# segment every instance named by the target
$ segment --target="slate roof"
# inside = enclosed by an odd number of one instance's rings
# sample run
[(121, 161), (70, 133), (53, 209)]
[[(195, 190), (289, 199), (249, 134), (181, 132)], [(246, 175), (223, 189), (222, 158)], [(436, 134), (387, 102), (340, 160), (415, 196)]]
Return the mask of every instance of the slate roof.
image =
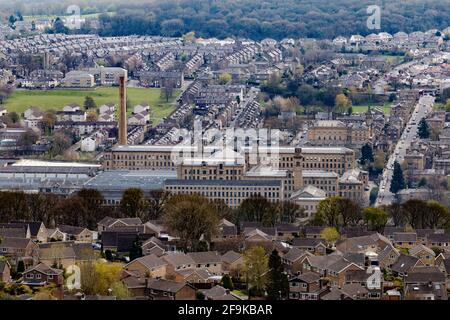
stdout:
[(138, 262), (140, 263), (148, 269), (151, 270), (151, 269), (161, 267), (167, 265), (167, 262), (166, 262), (160, 258), (153, 254), (145, 256), (136, 259), (125, 266), (126, 267), (130, 264), (137, 261)]
[(440, 271), (438, 267), (432, 266), (425, 266), (421, 267), (417, 267), (412, 269), (405, 278), (405, 283), (414, 283), (418, 284), (423, 283), (445, 283), (446, 277), (444, 273)]
[(391, 268), (394, 272), (401, 273), (407, 273), (416, 265), (419, 260), (418, 258), (409, 255), (401, 254), (397, 260), (391, 267)]
[(393, 241), (396, 242), (416, 242), (417, 240), (417, 234), (414, 232), (402, 232), (400, 233), (394, 233), (393, 236)]
[(326, 246), (326, 244), (325, 240), (321, 239), (313, 238), (294, 238), (293, 241), (293, 246), (296, 247), (315, 247), (320, 244), (322, 244)]
[(186, 284), (182, 282), (177, 282), (169, 280), (159, 279), (149, 279), (148, 283), (147, 284), (147, 288), (158, 291), (170, 292), (171, 293), (176, 293), (183, 288)]
[(215, 251), (209, 251), (205, 252), (192, 252), (187, 254), (189, 255), (196, 264), (218, 263), (221, 263), (221, 257), (219, 253)]
[(171, 253), (160, 257), (168, 263), (174, 266), (187, 265), (191, 265), (191, 267), (194, 267), (195, 262), (190, 256), (183, 253)]
[(222, 261), (227, 263), (230, 264), (236, 261), (242, 257), (241, 254), (238, 253), (234, 251), (231, 250), (222, 255)]

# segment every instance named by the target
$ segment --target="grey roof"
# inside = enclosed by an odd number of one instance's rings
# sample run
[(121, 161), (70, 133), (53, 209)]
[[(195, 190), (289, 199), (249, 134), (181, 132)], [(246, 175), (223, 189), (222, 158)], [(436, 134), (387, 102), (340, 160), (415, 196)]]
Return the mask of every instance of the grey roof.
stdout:
[(409, 255), (401, 254), (397, 260), (391, 267), (392, 270), (398, 273), (407, 273), (416, 265), (419, 260), (418, 258)]
[(289, 261), (294, 262), (305, 255), (310, 255), (310, 253), (304, 250), (302, 250), (296, 247), (292, 247), (283, 257), (285, 259)]
[(445, 283), (446, 277), (444, 273), (440, 271), (439, 267), (431, 266), (424, 266), (418, 267), (412, 269), (405, 278), (405, 283), (427, 283), (431, 282), (436, 283)]
[(167, 263), (166, 262), (155, 255), (154, 254), (150, 254), (152, 255), (149, 255), (138, 258), (131, 262), (130, 263), (137, 261), (146, 267), (146, 268), (151, 269), (167, 265)]
[(308, 283), (312, 283), (317, 281), (320, 280), (320, 276), (317, 274), (313, 272), (306, 272), (302, 274), (297, 276), (296, 278), (297, 278), (301, 281)]
[(9, 248), (15, 248), (24, 249), (30, 244), (31, 240), (29, 239), (22, 238), (18, 238), (4, 237), (1, 242), (0, 245), (0, 247)]
[(27, 273), (33, 271), (37, 271), (44, 274), (49, 275), (59, 275), (63, 273), (63, 270), (52, 268), (48, 266), (43, 263), (41, 263), (24, 271), (24, 273)]
[(30, 229), (30, 233), (32, 237), (36, 237), (40, 229), (43, 224), (41, 221), (22, 221), (19, 220), (15, 221), (10, 222), (12, 223), (20, 224), (27, 225), (28, 225)]
[(332, 287), (328, 293), (321, 297), (321, 300), (342, 300), (343, 296), (345, 298), (354, 299), (346, 293), (343, 292), (343, 291), (336, 287)]
[(326, 247), (326, 242), (324, 239), (310, 238), (294, 238), (293, 241), (293, 246), (296, 247), (315, 247), (321, 244), (325, 245)]
[(188, 254), (196, 264), (216, 263), (220, 263), (222, 261), (221, 258), (220, 254), (217, 253), (219, 252), (213, 251), (208, 251), (206, 252), (194, 252), (188, 253)]
[(129, 188), (139, 188), (143, 190), (154, 190), (163, 189), (165, 179), (172, 179), (177, 176), (176, 171), (168, 170), (112, 170), (108, 171), (103, 171), (83, 185), (86, 188), (96, 189), (100, 191), (118, 190), (122, 191)]
[(234, 251), (231, 250), (222, 255), (222, 261), (230, 264), (236, 261), (242, 257), (241, 254), (238, 253)]
[(356, 283), (351, 283), (353, 284), (344, 284), (341, 289), (345, 294), (349, 294), (347, 295), (354, 297), (352, 296), (363, 294), (367, 294), (369, 291), (364, 287), (360, 284)]
[(281, 181), (271, 180), (197, 180), (189, 179), (185, 180), (179, 179), (168, 179), (164, 182), (166, 186), (172, 185), (173, 186), (177, 185), (200, 186), (225, 186), (248, 187), (256, 187), (260, 186), (275, 187), (281, 187)]
[(394, 233), (393, 236), (393, 241), (396, 242), (416, 242), (417, 240), (417, 234), (414, 232), (402, 232), (400, 233)]
[(427, 236), (427, 240), (430, 242), (443, 242), (450, 243), (450, 234), (448, 233), (444, 233), (446, 234), (431, 234)]
[(190, 265), (192, 266), (192, 268), (195, 263), (191, 256), (187, 255), (183, 253), (171, 253), (160, 257), (168, 263), (175, 266), (184, 265)]
[(368, 273), (364, 270), (350, 270), (346, 272), (345, 277), (345, 281), (348, 282), (365, 282), (367, 279), (371, 274)]
[(424, 244), (419, 244), (410, 249), (409, 252), (410, 255), (415, 256), (420, 252), (422, 251), (426, 251), (429, 254), (434, 257), (435, 256), (435, 252), (429, 248), (423, 245)]
[(168, 292), (172, 293), (176, 293), (183, 288), (186, 284), (181, 282), (177, 282), (168, 280), (160, 279), (149, 279), (148, 283), (147, 284), (147, 288), (154, 290)]

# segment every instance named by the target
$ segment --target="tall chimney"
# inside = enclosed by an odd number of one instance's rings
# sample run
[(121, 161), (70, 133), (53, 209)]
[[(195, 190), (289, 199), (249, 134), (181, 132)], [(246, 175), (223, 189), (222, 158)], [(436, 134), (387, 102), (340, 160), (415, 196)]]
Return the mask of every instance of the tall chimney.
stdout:
[(120, 101), (119, 112), (119, 128), (118, 139), (119, 145), (126, 145), (127, 143), (127, 126), (126, 103), (126, 76), (122, 74), (119, 78)]

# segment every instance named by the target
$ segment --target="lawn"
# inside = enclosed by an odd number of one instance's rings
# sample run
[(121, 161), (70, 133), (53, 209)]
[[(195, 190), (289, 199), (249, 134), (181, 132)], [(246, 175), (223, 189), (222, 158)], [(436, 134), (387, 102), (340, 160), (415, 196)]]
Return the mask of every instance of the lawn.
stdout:
[[(86, 96), (91, 96), (98, 106), (111, 102), (119, 104), (119, 92), (118, 87), (100, 87), (95, 89), (85, 90), (56, 89), (52, 90), (17, 90), (8, 99), (5, 104), (6, 109), (10, 112), (14, 111), (20, 114), (31, 106), (36, 106), (43, 110), (60, 110), (66, 105), (72, 103), (76, 103), (83, 107), (84, 100)], [(175, 90), (171, 99), (168, 103), (160, 97), (160, 89), (132, 88), (127, 88), (127, 96), (132, 106), (145, 102), (149, 104), (152, 110), (152, 119), (155, 125), (164, 117), (168, 116), (175, 108), (174, 101), (180, 93), (180, 90)], [(133, 110), (127, 110), (129, 114)]]
[[(352, 106), (353, 112), (354, 113), (363, 113), (367, 111), (368, 109), (369, 105), (355, 105), (357, 106)], [(382, 107), (383, 111), (385, 114), (389, 114), (391, 105), (390, 103), (385, 103), (383, 106), (375, 104), (369, 106), (372, 107), (372, 108), (377, 107)]]

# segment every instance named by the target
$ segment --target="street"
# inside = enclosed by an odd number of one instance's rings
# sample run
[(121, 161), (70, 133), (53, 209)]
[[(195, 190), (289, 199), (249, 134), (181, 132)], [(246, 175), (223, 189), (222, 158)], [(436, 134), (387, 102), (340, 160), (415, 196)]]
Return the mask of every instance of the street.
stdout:
[(406, 154), (406, 150), (410, 147), (413, 141), (417, 138), (418, 132), (418, 126), (421, 120), (427, 116), (432, 110), (435, 99), (434, 97), (425, 95), (421, 97), (415, 107), (414, 111), (407, 124), (397, 144), (393, 153), (391, 154), (383, 172), (382, 179), (380, 183), (378, 197), (376, 203), (377, 206), (382, 205), (388, 205), (394, 202), (395, 198), (395, 195), (389, 191), (390, 189), (392, 179), (394, 162), (397, 161), (401, 164)]

